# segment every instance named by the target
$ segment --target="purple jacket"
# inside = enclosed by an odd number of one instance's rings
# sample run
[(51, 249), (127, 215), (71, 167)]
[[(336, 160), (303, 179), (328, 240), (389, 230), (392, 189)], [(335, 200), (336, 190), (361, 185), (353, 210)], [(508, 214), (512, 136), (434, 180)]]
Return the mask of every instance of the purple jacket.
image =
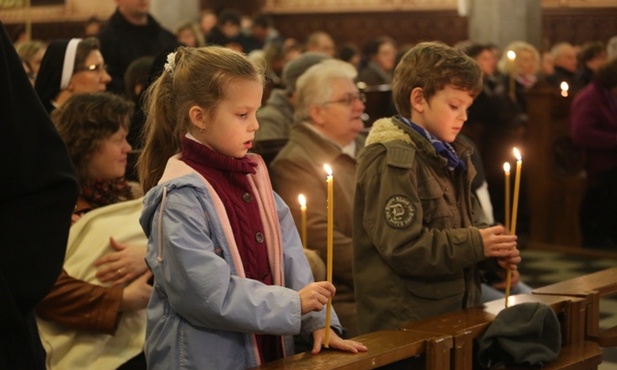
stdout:
[(604, 173), (617, 167), (617, 97), (597, 81), (593, 81), (576, 94), (571, 106), (570, 119), (570, 135), (574, 143), (584, 148), (587, 152), (586, 167), (588, 175), (592, 176)]

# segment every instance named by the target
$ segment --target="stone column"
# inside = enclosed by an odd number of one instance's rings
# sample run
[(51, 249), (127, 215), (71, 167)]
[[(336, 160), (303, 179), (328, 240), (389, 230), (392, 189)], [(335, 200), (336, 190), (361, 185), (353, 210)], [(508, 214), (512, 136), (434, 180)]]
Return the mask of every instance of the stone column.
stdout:
[(542, 32), (541, 18), (542, 12), (540, 0), (470, 0), (468, 24), (469, 24), (469, 37), (472, 41), (484, 43), (493, 43), (504, 49), (511, 41), (525, 41), (539, 48), (541, 47)]

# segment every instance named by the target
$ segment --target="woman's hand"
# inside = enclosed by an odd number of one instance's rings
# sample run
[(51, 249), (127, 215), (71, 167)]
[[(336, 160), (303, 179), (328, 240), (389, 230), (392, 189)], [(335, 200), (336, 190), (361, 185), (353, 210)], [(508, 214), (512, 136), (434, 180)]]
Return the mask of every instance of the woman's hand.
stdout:
[(152, 277), (152, 273), (148, 271), (133, 281), (123, 289), (123, 294), (120, 309), (122, 311), (135, 311), (143, 309), (147, 307), (152, 291), (152, 286), (148, 284), (148, 280)]
[(99, 259), (95, 262), (95, 266), (101, 268), (96, 272), (96, 277), (102, 282), (110, 282), (114, 285), (121, 285), (129, 283), (139, 276), (143, 274), (148, 270), (145, 262), (146, 246), (135, 246), (129, 247), (116, 241), (110, 237), (110, 244), (117, 251), (108, 254)]
[[(368, 350), (366, 346), (359, 342), (351, 340), (345, 340), (341, 338), (330, 328), (329, 347), (331, 348), (353, 353), (364, 352)], [(321, 350), (325, 337), (325, 327), (317, 330), (316, 329), (313, 333), (314, 346), (311, 352), (313, 354), (318, 354)]]

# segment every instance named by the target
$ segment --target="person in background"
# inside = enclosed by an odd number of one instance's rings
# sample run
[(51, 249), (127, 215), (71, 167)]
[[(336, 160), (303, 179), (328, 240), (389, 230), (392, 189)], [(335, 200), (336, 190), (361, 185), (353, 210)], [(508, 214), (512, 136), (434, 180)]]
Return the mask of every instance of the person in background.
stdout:
[(152, 289), (147, 280), (151, 277), (144, 260), (146, 239), (138, 223), (141, 206), (138, 189), (124, 180), (128, 153), (132, 147), (125, 141), (133, 105), (125, 99), (109, 93), (74, 94), (62, 107), (53, 112), (52, 119), (67, 147), (78, 176), (81, 191), (75, 207), (63, 269), (51, 291), (36, 307), (39, 330), (46, 350), (49, 369), (72, 369), (89, 367), (99, 369), (146, 369), (142, 353), (145, 334), (145, 308)]
[(359, 49), (356, 44), (352, 43), (345, 43), (340, 45), (337, 51), (336, 58), (352, 64), (356, 70), (359, 70), (361, 59), (361, 54)]
[(124, 93), (123, 77), (126, 70), (132, 61), (142, 56), (155, 56), (164, 50), (177, 44), (176, 36), (164, 28), (149, 14), (150, 0), (116, 0), (117, 8), (99, 34), (102, 54), (108, 65), (108, 70), (112, 79), (108, 87), (109, 91), (119, 94)]
[(457, 49), (435, 42), (424, 42), (416, 45), (404, 56), (395, 70), (392, 84), (393, 96), (399, 115), (379, 120), (373, 124), (358, 162), (354, 210), (353, 245), (354, 284), (361, 332), (400, 328), (403, 324), (480, 304), (481, 292), (479, 262), (496, 269), (515, 269), (521, 259), (516, 244), (517, 236), (511, 235), (500, 225), (489, 227), (479, 219), (482, 211), (471, 191), (471, 184), (476, 172), (470, 157), (472, 148), (457, 137), (467, 118), (467, 110), (482, 87), (482, 73), (477, 63)]
[(46, 44), (39, 40), (32, 40), (20, 44), (16, 46), (17, 52), (21, 59), (27, 62), (31, 69), (35, 79), (36, 79), (36, 76), (39, 72), (42, 60), (44, 56), (47, 46)]
[(606, 63), (608, 58), (605, 45), (601, 42), (590, 42), (583, 45), (577, 55), (578, 63), (578, 68), (576, 74), (577, 83), (581, 88), (587, 85), (592, 80), (593, 76), (599, 67)]
[(311, 66), (329, 58), (325, 54), (313, 52), (306, 52), (284, 66), (282, 78), (286, 89), (273, 89), (265, 105), (257, 112), (257, 118), (260, 124), (260, 130), (256, 131), (255, 142), (277, 139), (288, 139), (290, 129), (294, 122), (294, 113), (296, 102), (296, 84), (299, 77)]
[(216, 14), (213, 10), (209, 9), (203, 9), (200, 13), (199, 23), (199, 27), (201, 32), (204, 37), (209, 34), (213, 27), (215, 27), (217, 22), (217, 18)]
[(333, 39), (328, 33), (321, 31), (317, 31), (310, 34), (307, 38), (305, 45), (305, 51), (310, 52), (317, 52), (325, 54), (330, 57), (334, 57), (336, 50), (335, 44)]
[[(149, 84), (148, 81), (155, 57), (145, 56), (137, 59), (130, 64), (125, 73), (124, 80), (125, 92), (130, 101), (134, 102), (135, 108), (127, 136), (127, 140), (133, 149), (139, 150), (142, 146), (142, 136), (143, 122), (145, 118), (141, 109), (141, 100), (146, 89)], [(130, 179), (136, 179), (134, 172), (135, 168), (127, 168), (127, 177)]]
[(95, 16), (92, 16), (85, 21), (84, 26), (83, 38), (92, 37), (98, 37), (98, 36), (103, 25), (103, 22)]
[(567, 42), (562, 42), (555, 45), (551, 48), (551, 53), (553, 57), (554, 73), (551, 75), (546, 77), (546, 82), (551, 86), (559, 90), (562, 82), (568, 83), (570, 92), (574, 94), (579, 90), (581, 86), (576, 78), (576, 74), (578, 66), (577, 55), (577, 50), (573, 45)]
[(66, 250), (66, 244), (72, 211), (75, 205), (78, 190), (74, 170), (65, 146), (21, 67), (21, 62), (3, 25), (0, 21), (0, 119), (4, 133), (0, 137), (0, 167), (3, 173), (3, 179), (0, 183), (0, 230), (2, 234), (0, 268), (0, 293), (2, 299), (0, 313), (0, 369), (13, 369), (45, 370), (45, 352), (42, 346), (35, 320), (34, 307), (48, 293), (61, 270)]
[(296, 91), (297, 101), (295, 113), (297, 121), (291, 128), (288, 142), (275, 158), (269, 167), (274, 189), (291, 208), (297, 228), (301, 229), (302, 222), (298, 204), (298, 194), (304, 194), (307, 200), (306, 229), (307, 233), (306, 248), (317, 251), (322, 258), (326, 259), (327, 231), (327, 192), (323, 164), (329, 164), (335, 174), (334, 191), (337, 195), (334, 204), (335, 212), (333, 246), (334, 255), (333, 282), (338, 290), (333, 302), (347, 338), (358, 336), (352, 269), (352, 211), (356, 172), (356, 157), (364, 145), (362, 114), (364, 110), (364, 96), (358, 90), (354, 82), (357, 72), (350, 64), (339, 60), (329, 59), (312, 66), (298, 78)]
[(74, 38), (70, 40), (57, 40), (50, 43), (44, 55), (38, 75), (35, 82), (35, 89), (48, 112), (52, 111), (60, 106), (74, 94), (105, 91), (111, 78), (107, 71), (105, 61), (101, 53), (99, 41), (95, 38), (79, 39)]
[(186, 46), (193, 47), (200, 47), (205, 45), (204, 37), (199, 30), (198, 25), (191, 21), (182, 23), (176, 30), (177, 41), (182, 44)]
[(617, 59), (612, 59), (598, 69), (592, 81), (575, 96), (570, 107), (570, 122), (569, 131), (573, 143), (584, 149), (586, 153), (586, 160), (585, 167), (588, 178), (587, 190), (581, 206), (580, 221), (583, 238), (583, 246), (588, 247), (608, 247), (615, 248), (617, 244), (617, 225), (614, 211), (617, 207)]
[[(332, 348), (353, 352), (365, 351), (366, 347), (357, 342), (342, 340), (334, 330), (341, 333), (336, 313), (332, 314), (331, 328), (325, 328), (325, 305), (334, 292), (334, 286), (327, 282), (313, 283), (310, 270), (288, 208), (272, 190), (265, 164), (257, 155), (247, 155), (258, 127), (256, 112), (261, 104), (263, 77), (249, 60), (240, 53), (222, 47), (192, 48), (181, 47), (170, 55), (163, 74), (151, 87), (147, 109), (147, 139), (138, 164), (141, 183), (146, 194), (141, 223), (149, 238), (146, 261), (154, 275), (154, 288), (148, 311), (148, 325), (145, 350), (150, 370), (183, 368), (186, 362), (197, 368), (243, 369), (293, 354), (294, 350), (290, 335), (301, 333), (314, 339), (313, 354), (320, 352), (326, 330), (330, 331)], [(198, 80), (210, 83), (188, 83)]]
[(206, 36), (207, 45), (219, 45), (237, 51), (244, 52), (247, 47), (248, 37), (241, 32), (241, 15), (237, 10), (229, 8), (221, 11), (217, 17), (217, 23)]
[(259, 14), (253, 18), (250, 31), (247, 42), (247, 48), (244, 52), (247, 54), (255, 50), (264, 50), (271, 44), (282, 44), (283, 38), (280, 34), (274, 27), (274, 21), (268, 14)]
[(395, 66), (395, 60), (397, 52), (396, 45), (393, 39), (387, 36), (383, 36), (372, 40), (365, 44), (363, 48), (363, 58), (357, 80), (365, 83), (369, 86), (390, 84), (392, 77), (392, 73)]

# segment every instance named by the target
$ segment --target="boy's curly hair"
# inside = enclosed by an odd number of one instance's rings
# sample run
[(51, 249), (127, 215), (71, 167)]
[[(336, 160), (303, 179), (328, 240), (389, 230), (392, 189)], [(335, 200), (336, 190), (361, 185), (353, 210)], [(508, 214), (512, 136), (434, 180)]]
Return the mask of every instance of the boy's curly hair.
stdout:
[(474, 97), (482, 91), (482, 73), (477, 63), (461, 51), (439, 42), (422, 42), (411, 48), (403, 57), (395, 69), (392, 84), (393, 99), (398, 112), (405, 117), (411, 117), (411, 109), (410, 96), (413, 89), (419, 87), (423, 89), (423, 95), (427, 101), (447, 85), (451, 85), (455, 88), (467, 91)]

